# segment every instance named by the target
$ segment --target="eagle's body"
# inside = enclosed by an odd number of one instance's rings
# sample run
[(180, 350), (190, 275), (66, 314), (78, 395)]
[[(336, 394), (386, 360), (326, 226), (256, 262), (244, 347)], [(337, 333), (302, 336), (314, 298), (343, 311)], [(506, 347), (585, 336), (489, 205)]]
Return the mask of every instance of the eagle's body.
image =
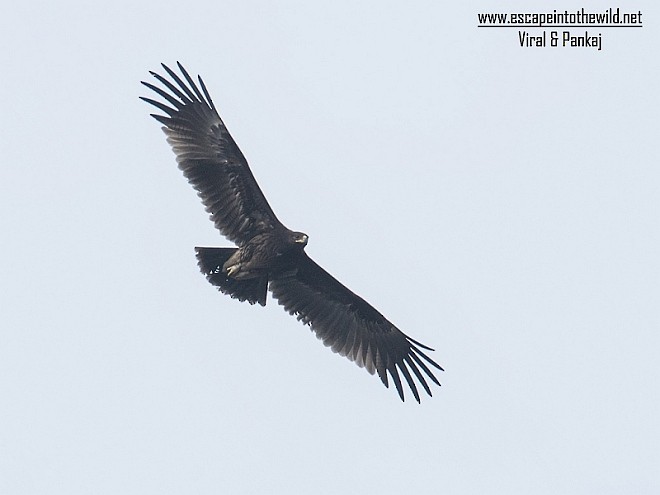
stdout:
[(383, 383), (388, 387), (388, 373), (394, 382), (400, 397), (404, 398), (399, 372), (403, 375), (418, 403), (419, 395), (411, 371), (427, 393), (432, 394), (424, 376), (440, 384), (427, 365), (443, 369), (420, 349), (432, 350), (404, 334), (368, 303), (340, 283), (307, 256), (304, 250), (308, 240), (307, 234), (289, 230), (277, 219), (256, 182), (245, 159), (220, 118), (201, 78), (198, 86), (179, 63), (185, 82), (167, 66), (162, 65), (172, 81), (155, 73), (151, 73), (168, 91), (148, 83), (142, 83), (161, 96), (169, 105), (147, 98), (142, 98), (168, 115), (152, 115), (161, 123), (185, 176), (197, 191), (215, 225), (225, 237), (237, 244), (237, 248), (196, 248), (198, 263), (209, 282), (233, 298), (255, 304), (265, 305), (268, 288), (288, 312), (310, 326), (327, 347), (364, 367), (372, 374), (377, 372)]
[(256, 278), (272, 272), (288, 269), (295, 261), (304, 247), (307, 243), (307, 235), (287, 230), (283, 232), (270, 232), (256, 235), (244, 245), (236, 250), (222, 266), (223, 271), (229, 277), (239, 280)]

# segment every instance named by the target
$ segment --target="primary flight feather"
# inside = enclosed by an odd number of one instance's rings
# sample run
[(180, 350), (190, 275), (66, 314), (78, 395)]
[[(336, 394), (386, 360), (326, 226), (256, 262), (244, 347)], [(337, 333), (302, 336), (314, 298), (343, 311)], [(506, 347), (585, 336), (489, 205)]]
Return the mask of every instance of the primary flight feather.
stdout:
[(432, 349), (407, 336), (368, 303), (348, 289), (307, 256), (304, 250), (308, 240), (307, 234), (289, 230), (278, 220), (253, 176), (246, 160), (222, 121), (200, 76), (195, 82), (181, 64), (177, 63), (181, 76), (163, 64), (162, 66), (169, 78), (150, 72), (160, 85), (141, 82), (163, 100), (140, 97), (160, 110), (164, 115), (151, 114), (160, 123), (175, 154), (179, 167), (197, 192), (216, 227), (228, 239), (236, 244), (237, 248), (195, 247), (198, 265), (210, 283), (233, 298), (265, 306), (267, 289), (288, 312), (309, 326), (325, 344), (373, 374), (377, 373), (384, 385), (389, 386), (388, 375), (394, 383), (400, 398), (404, 400), (401, 374), (416, 400), (420, 401), (417, 383), (432, 396), (427, 379), (440, 385), (431, 368), (443, 369), (423, 351)]

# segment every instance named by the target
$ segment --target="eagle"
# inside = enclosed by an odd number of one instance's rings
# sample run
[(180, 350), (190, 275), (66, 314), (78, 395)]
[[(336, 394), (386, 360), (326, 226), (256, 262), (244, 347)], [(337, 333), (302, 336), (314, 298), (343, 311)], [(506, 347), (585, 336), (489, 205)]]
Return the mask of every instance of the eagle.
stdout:
[(371, 374), (377, 373), (385, 387), (389, 387), (388, 373), (401, 400), (405, 401), (401, 375), (409, 387), (416, 401), (421, 402), (414, 376), (428, 395), (432, 395), (427, 379), (440, 386), (431, 368), (443, 371), (442, 367), (424, 352), (434, 350), (407, 336), (371, 305), (342, 284), (310, 258), (305, 251), (309, 237), (304, 233), (290, 230), (278, 220), (257, 183), (243, 154), (229, 133), (219, 114), (201, 77), (197, 77), (198, 85), (181, 64), (176, 62), (181, 75), (161, 63), (168, 77), (149, 71), (160, 85), (141, 82), (161, 99), (139, 97), (164, 113), (150, 115), (159, 122), (176, 156), (176, 160), (185, 177), (197, 192), (217, 229), (238, 247), (195, 247), (198, 266), (209, 282), (222, 292), (238, 300), (265, 306), (268, 289), (286, 311), (308, 326), (326, 346), (364, 368)]

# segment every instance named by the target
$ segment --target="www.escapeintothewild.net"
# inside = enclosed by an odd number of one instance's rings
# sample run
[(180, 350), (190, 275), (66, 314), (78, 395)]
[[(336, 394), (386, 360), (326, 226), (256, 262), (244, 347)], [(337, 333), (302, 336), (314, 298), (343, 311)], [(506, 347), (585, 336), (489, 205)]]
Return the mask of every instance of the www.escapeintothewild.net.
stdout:
[[(577, 47), (592, 48), (601, 51), (603, 44), (602, 28), (637, 28), (642, 27), (642, 14), (641, 10), (634, 12), (621, 12), (620, 8), (610, 8), (600, 12), (588, 12), (583, 8), (579, 10), (559, 12), (555, 9), (551, 12), (529, 13), (478, 13), (478, 27), (491, 27), (518, 28), (518, 41), (520, 47)], [(521, 30), (525, 27), (530, 28), (570, 28), (559, 30), (551, 30), (545, 29), (541, 32)]]

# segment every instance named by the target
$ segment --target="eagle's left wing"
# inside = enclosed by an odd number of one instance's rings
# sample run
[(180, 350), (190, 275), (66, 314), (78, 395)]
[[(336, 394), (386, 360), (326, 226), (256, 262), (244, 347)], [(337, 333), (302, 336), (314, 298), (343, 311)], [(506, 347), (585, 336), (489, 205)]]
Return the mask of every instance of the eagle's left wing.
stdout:
[(420, 399), (411, 371), (428, 394), (432, 395), (424, 374), (437, 385), (441, 385), (427, 364), (439, 370), (443, 369), (422, 351), (432, 349), (412, 339), (402, 332), (371, 305), (348, 289), (302, 252), (295, 268), (271, 275), (270, 289), (277, 300), (291, 314), (310, 326), (320, 340), (334, 351), (363, 367), (371, 374), (377, 373), (384, 385), (388, 387), (388, 372), (391, 377), (402, 401), (404, 397), (399, 371), (403, 375), (418, 403)]

